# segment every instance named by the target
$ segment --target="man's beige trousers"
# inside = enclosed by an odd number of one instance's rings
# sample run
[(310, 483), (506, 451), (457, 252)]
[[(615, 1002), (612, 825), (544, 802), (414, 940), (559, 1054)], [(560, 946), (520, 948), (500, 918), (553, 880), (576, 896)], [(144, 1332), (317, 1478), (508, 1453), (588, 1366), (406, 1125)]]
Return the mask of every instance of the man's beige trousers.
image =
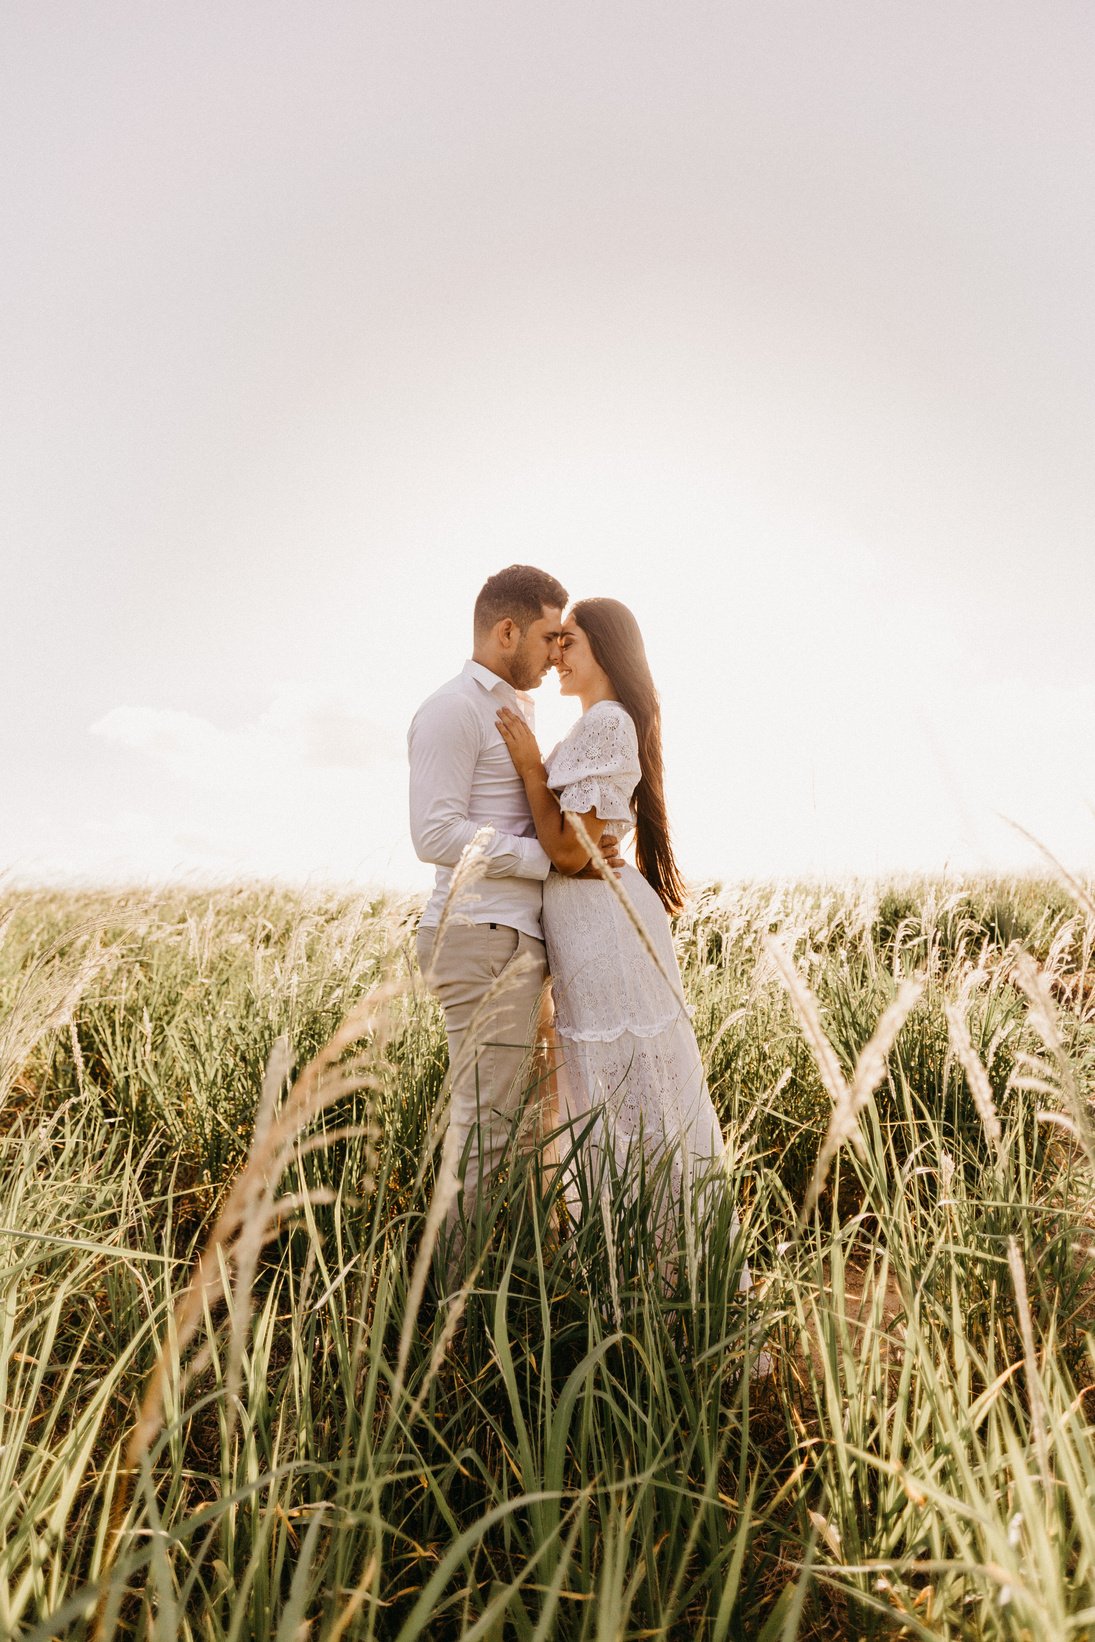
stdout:
[[(462, 1176), (464, 1216), (471, 1225), (481, 1192), (487, 1196), (530, 1092), (540, 1074), (535, 1053), (542, 992), (548, 975), (544, 942), (502, 924), (449, 924), (435, 954), (435, 928), (420, 928), (416, 939), (420, 969), (443, 1007), (449, 1048), (451, 1093), (450, 1132), (446, 1143)], [(450, 1230), (458, 1223), (458, 1209), (449, 1215)]]

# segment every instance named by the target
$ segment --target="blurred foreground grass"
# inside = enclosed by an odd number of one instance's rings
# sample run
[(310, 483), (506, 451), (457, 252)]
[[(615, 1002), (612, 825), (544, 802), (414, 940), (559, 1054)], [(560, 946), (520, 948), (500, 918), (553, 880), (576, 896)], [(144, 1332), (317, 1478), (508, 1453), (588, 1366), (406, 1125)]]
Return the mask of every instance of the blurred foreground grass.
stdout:
[[(1095, 1635), (1095, 1431), (1092, 1426), (1092, 1095), (1095, 1090), (1095, 912), (1048, 881), (1012, 880), (831, 889), (773, 886), (702, 893), (676, 925), (686, 985), (727, 1138), (745, 1249), (718, 1214), (699, 1260), (681, 1262), (671, 1294), (659, 1282), (642, 1229), (643, 1196), (568, 1227), (532, 1152), (519, 1155), (462, 1316), (448, 1310), (438, 1270), (408, 1322), (409, 1277), (433, 1187), (444, 1058), (442, 1023), (414, 971), (412, 907), (394, 902), (296, 895), (263, 887), (129, 896), (8, 891), (0, 913), (0, 1635), (375, 1637), (1062, 1637)], [(356, 1091), (324, 1095), (268, 1190), (285, 1194), (246, 1286), (240, 1244), (216, 1245), (229, 1300), (207, 1308), (193, 1341), (176, 1338), (175, 1306), (249, 1155), (265, 1067), (284, 1034), (298, 1068), (316, 1054), (349, 1011), (371, 996)], [(769, 943), (788, 951), (846, 1079), (904, 976), (924, 983), (813, 1215), (798, 1219), (833, 1104)], [(162, 1336), (169, 1403), (133, 1478), (123, 1458)], [(735, 1291), (744, 1253), (759, 1280), (747, 1300)], [(776, 1362), (769, 1379), (749, 1374), (762, 1346)], [(410, 1344), (405, 1383), (393, 1374), (402, 1331)]]

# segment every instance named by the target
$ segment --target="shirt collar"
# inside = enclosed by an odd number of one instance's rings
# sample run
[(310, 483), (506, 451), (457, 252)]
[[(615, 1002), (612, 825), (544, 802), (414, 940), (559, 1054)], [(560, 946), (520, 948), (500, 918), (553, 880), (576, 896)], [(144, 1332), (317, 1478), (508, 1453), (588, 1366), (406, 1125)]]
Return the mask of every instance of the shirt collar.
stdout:
[(509, 704), (516, 708), (531, 724), (534, 712), (534, 705), (530, 692), (518, 691), (506, 680), (478, 662), (470, 659), (464, 663), (463, 676), (472, 678), (491, 694), (499, 695)]
[(463, 672), (465, 676), (473, 678), (484, 688), (493, 694), (501, 690), (509, 701), (515, 700), (517, 693), (509, 682), (493, 672), (485, 666), (473, 660), (469, 660), (464, 664)]

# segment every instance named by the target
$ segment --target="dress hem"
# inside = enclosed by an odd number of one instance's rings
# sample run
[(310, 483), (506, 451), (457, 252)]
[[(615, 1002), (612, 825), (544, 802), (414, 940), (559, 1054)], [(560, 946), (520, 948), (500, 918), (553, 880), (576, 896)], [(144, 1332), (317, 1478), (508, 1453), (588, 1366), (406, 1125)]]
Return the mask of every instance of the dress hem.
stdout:
[(625, 1034), (644, 1039), (650, 1039), (660, 1036), (674, 1026), (684, 1016), (689, 1019), (693, 1016), (693, 1007), (685, 1005), (656, 1023), (639, 1025), (626, 1024), (608, 1031), (582, 1031), (565, 1027), (556, 1022), (555, 1029), (558, 1035), (573, 1041), (610, 1043), (616, 1041)]

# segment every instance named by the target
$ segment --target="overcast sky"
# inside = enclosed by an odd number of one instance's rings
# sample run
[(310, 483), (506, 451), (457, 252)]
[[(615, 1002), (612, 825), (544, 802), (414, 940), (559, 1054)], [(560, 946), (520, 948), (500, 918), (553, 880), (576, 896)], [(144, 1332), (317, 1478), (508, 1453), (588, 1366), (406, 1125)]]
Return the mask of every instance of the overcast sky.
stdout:
[[(636, 610), (664, 698), (670, 802), (685, 870), (698, 877), (1034, 866), (1008, 816), (1079, 868), (1095, 867), (1095, 12), (1089, 4), (556, 0), (120, 4), (3, 0), (0, 17), (2, 679), (0, 865), (23, 878), (267, 874), (415, 886), (428, 880), (406, 840), (404, 735), (413, 707), (465, 659), (474, 594), (488, 573), (518, 559), (552, 569), (575, 595), (612, 594)], [(544, 741), (557, 739), (574, 714), (549, 681), (541, 692)]]

